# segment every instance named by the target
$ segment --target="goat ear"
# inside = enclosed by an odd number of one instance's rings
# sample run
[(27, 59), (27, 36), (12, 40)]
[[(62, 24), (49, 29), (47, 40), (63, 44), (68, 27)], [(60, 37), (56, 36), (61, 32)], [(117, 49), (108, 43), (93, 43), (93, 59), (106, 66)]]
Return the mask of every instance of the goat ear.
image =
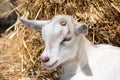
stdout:
[(48, 22), (47, 20), (29, 20), (21, 18), (20, 17), (20, 21), (28, 27), (29, 27), (38, 31), (40, 31), (42, 27), (46, 25)]
[(88, 26), (85, 24), (84, 24), (79, 23), (75, 25), (75, 33), (76, 35), (83, 34), (87, 34), (88, 32)]

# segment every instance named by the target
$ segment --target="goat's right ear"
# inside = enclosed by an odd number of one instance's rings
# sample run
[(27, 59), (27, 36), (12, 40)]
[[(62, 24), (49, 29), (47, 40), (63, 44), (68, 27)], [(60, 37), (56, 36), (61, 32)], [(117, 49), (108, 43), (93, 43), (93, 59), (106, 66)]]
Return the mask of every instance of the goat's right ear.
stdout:
[(46, 25), (48, 22), (48, 20), (29, 20), (21, 18), (19, 20), (28, 27), (36, 30), (36, 31), (40, 31), (42, 27)]

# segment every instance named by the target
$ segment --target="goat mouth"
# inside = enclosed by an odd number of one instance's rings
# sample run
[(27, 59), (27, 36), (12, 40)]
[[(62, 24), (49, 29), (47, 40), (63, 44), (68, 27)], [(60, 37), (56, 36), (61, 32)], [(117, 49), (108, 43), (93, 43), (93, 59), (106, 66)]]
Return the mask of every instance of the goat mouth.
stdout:
[(52, 64), (48, 66), (48, 68), (52, 68), (57, 64), (58, 60), (56, 61)]

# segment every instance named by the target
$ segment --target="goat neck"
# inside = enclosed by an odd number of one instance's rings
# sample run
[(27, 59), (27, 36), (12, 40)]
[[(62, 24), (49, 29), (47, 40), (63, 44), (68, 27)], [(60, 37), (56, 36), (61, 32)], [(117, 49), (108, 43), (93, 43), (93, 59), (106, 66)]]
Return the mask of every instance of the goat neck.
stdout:
[(81, 73), (85, 75), (91, 76), (92, 74), (91, 70), (89, 66), (87, 55), (86, 49), (90, 47), (89, 46), (92, 44), (84, 37), (86, 36), (82, 36), (78, 38), (79, 40), (78, 49), (76, 54), (77, 54), (75, 58), (74, 56), (74, 58), (67, 61), (62, 64), (62, 67), (64, 71), (62, 76), (61, 74), (61, 80), (70, 80), (72, 76), (73, 76), (77, 73)]

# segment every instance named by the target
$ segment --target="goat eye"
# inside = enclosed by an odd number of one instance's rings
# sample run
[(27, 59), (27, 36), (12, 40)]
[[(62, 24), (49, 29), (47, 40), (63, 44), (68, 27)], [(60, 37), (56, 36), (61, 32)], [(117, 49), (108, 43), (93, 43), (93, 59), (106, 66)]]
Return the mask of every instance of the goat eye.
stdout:
[(62, 21), (59, 23), (63, 26), (66, 26), (67, 22), (66, 24), (66, 21)]
[(62, 40), (61, 44), (65, 42), (67, 42), (71, 40), (71, 36), (70, 38), (66, 38)]

